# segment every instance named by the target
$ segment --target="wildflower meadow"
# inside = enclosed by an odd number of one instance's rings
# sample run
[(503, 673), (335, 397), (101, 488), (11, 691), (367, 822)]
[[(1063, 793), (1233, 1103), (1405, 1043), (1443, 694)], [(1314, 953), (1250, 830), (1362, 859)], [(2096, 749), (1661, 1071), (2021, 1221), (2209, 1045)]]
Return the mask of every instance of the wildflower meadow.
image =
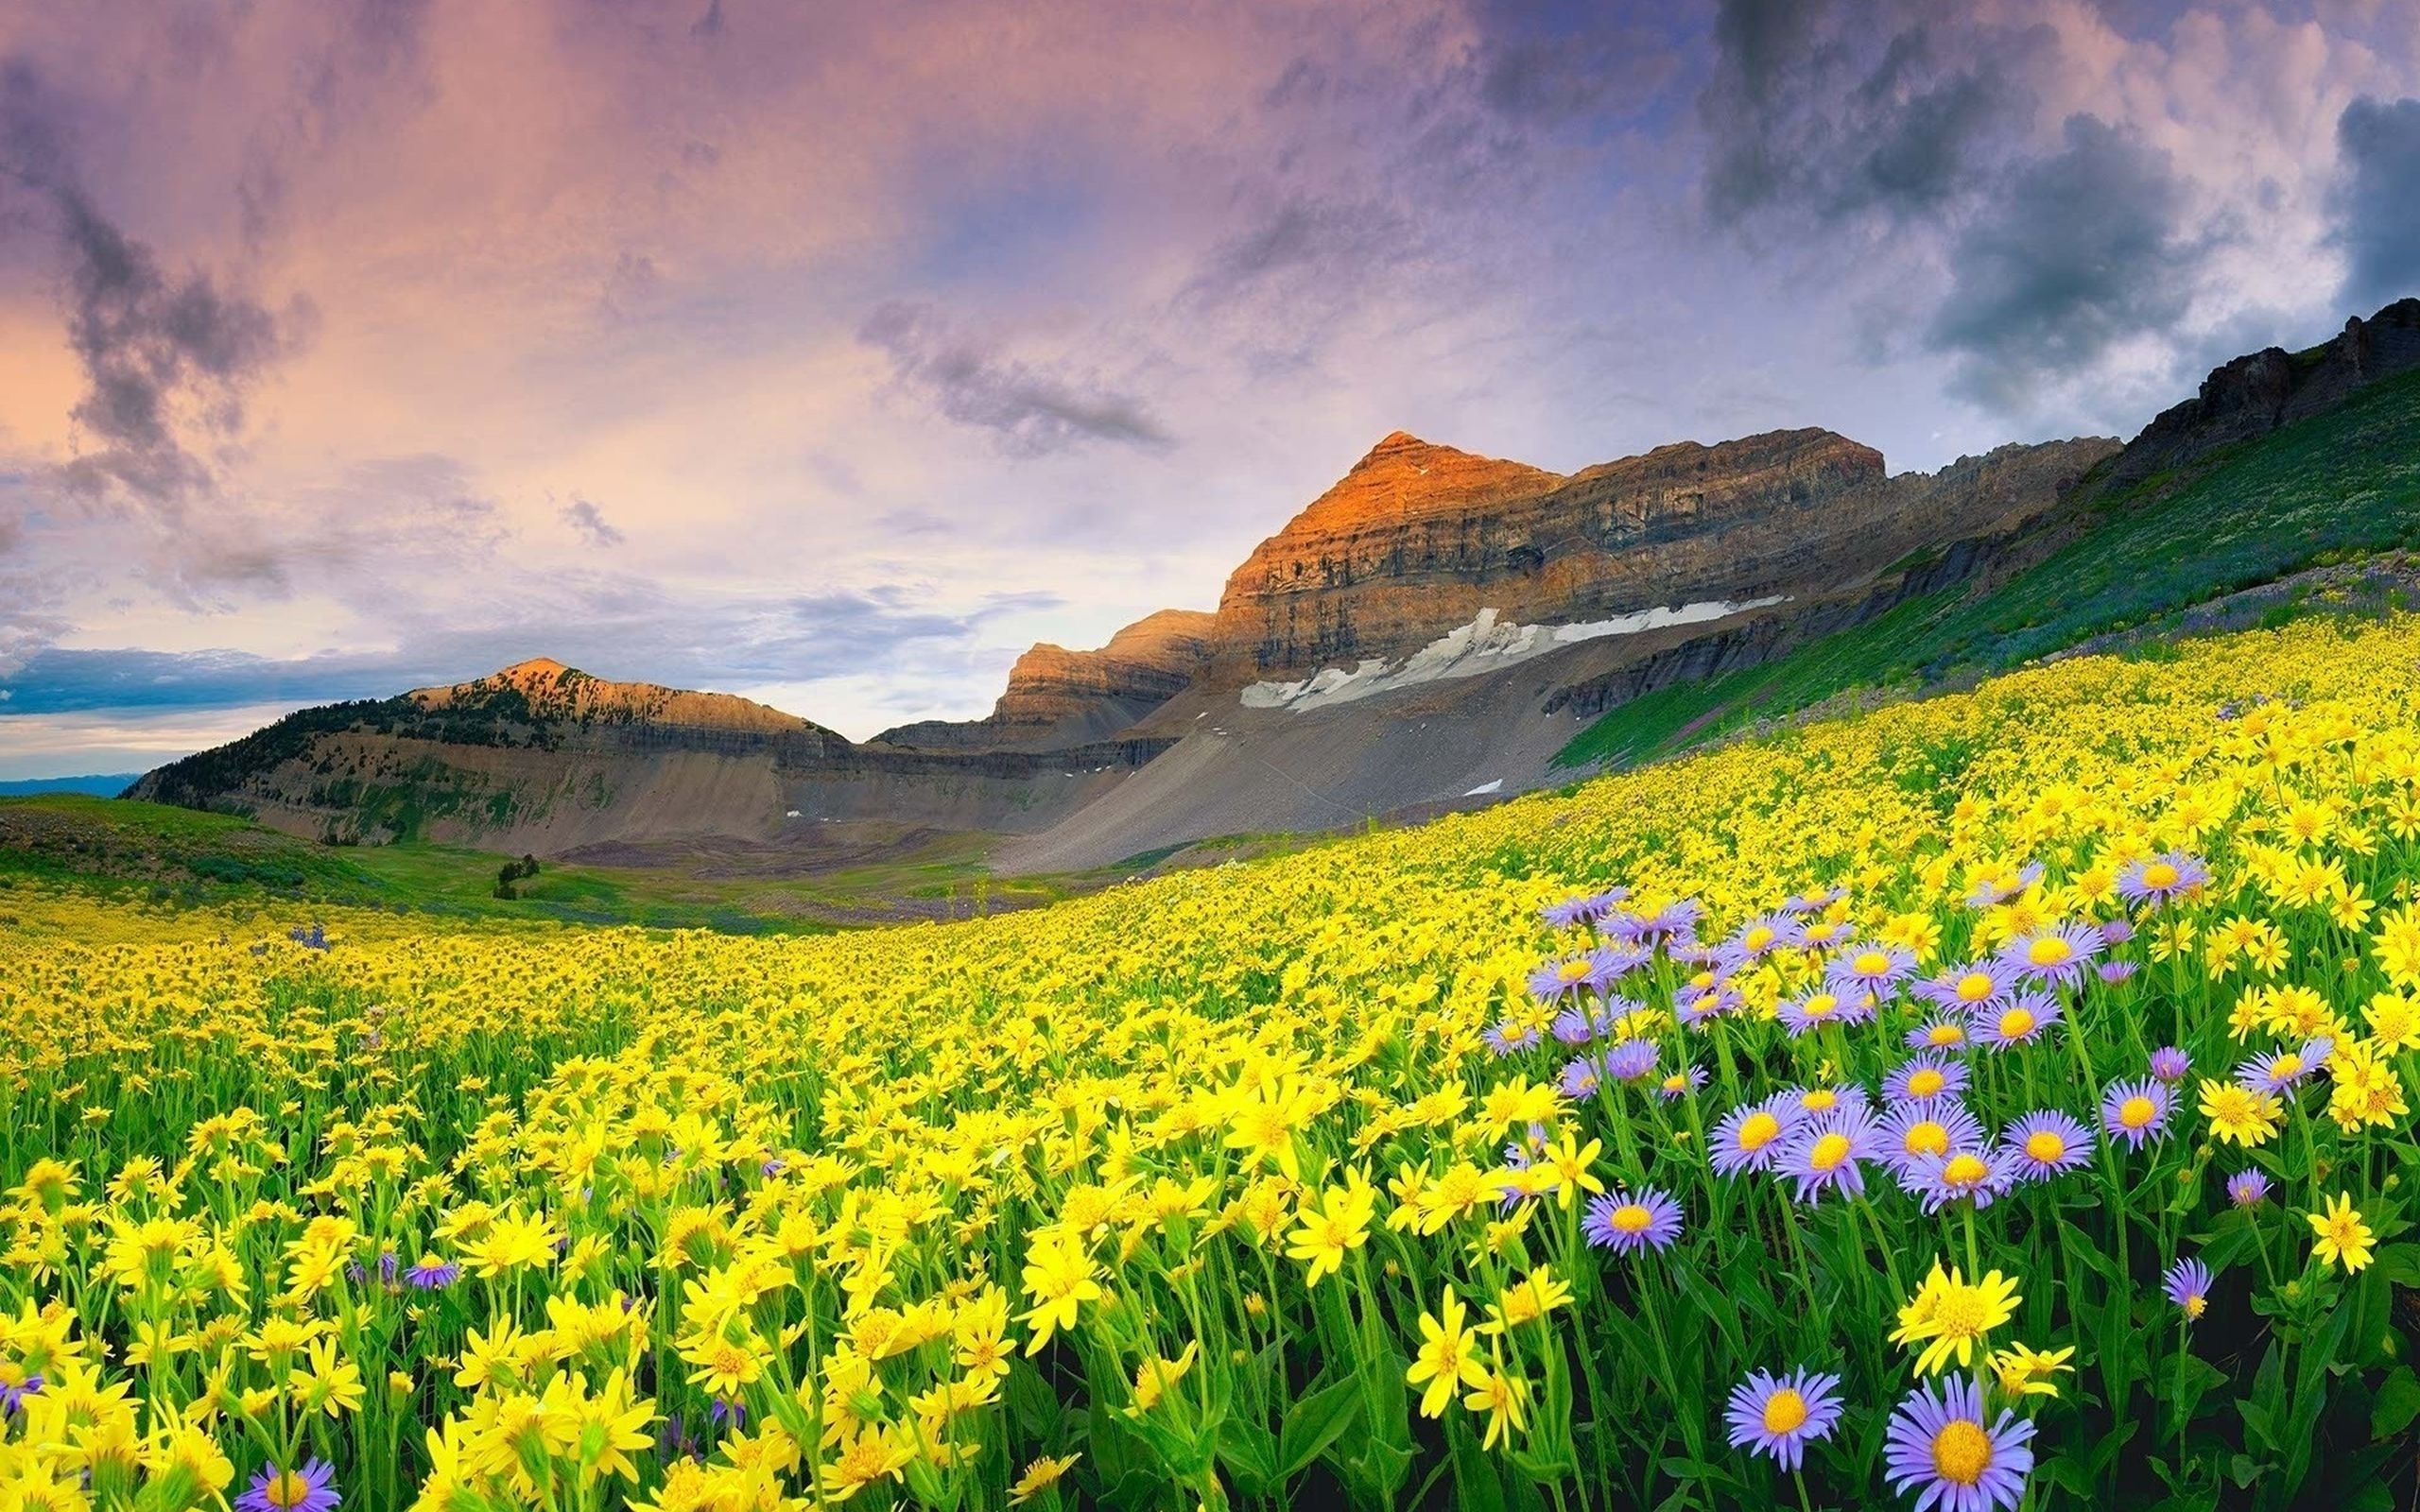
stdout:
[(0, 1512), (883, 1506), (1668, 1508), (2408, 1505), (2415, 1453), (2411, 1081), (2420, 1060), (2420, 621), (2325, 622), (2034, 667), (1982, 685), (1466, 814), (994, 919), (794, 938), (440, 923), (385, 913), (154, 913), (62, 889), (13, 896), (0, 981)]

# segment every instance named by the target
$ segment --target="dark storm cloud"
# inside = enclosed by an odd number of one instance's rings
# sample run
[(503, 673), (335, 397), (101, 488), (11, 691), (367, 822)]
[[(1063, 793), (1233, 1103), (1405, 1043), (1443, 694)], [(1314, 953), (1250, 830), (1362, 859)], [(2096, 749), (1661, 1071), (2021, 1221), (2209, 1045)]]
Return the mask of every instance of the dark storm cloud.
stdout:
[(1838, 7), (1814, 0), (1725, 0), (1715, 22), (1715, 67), (1698, 100), (1699, 118), (1710, 140), (1703, 199), (1710, 219), (1730, 227), (1772, 212), (1834, 221), (1870, 212), (1903, 218), (1933, 215), (1970, 191), (2032, 123), (2036, 102), (2024, 80), (2056, 47), (2048, 27), (1995, 28), (1898, 6)]
[(561, 512), (562, 518), (591, 545), (606, 548), (621, 545), (625, 539), (623, 532), (609, 523), (596, 505), (587, 499), (576, 497)]
[(2395, 299), (2420, 294), (2420, 97), (2388, 101), (2367, 95), (2354, 100), (2339, 118), (2337, 135), (2343, 176), (2330, 200), (2336, 220), (2334, 240), (2346, 253), (2348, 265), (2342, 298), (2357, 311), (2365, 313)]
[(1009, 450), (1031, 455), (1097, 441), (1151, 449), (1169, 446), (1171, 439), (1138, 399), (1106, 390), (1075, 376), (1004, 355), (989, 345), (959, 332), (930, 304), (890, 301), (874, 310), (858, 330), (858, 339), (888, 353), (898, 381), (928, 398), (944, 416), (959, 423), (994, 431)]
[(2064, 150), (2023, 166), (1985, 212), (1948, 246), (1951, 284), (1927, 333), (1929, 346), (1960, 358), (1959, 383), (1972, 397), (2005, 407), (2023, 407), (2042, 380), (2085, 371), (2112, 344), (2135, 333), (2169, 327), (2184, 313), (2193, 294), (2192, 270), (2208, 247), (2180, 230), (2186, 194), (2166, 155), (2093, 117), (2079, 114), (2066, 122)]

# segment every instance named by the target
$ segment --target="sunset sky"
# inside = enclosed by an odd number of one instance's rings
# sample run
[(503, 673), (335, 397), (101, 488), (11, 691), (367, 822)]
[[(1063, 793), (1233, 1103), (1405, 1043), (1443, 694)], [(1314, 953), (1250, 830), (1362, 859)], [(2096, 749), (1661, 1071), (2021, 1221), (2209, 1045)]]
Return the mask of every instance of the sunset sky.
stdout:
[(984, 713), (1016, 652), (1038, 638), (1084, 646), (1160, 606), (1212, 607), (1227, 570), (1391, 429), (1563, 471), (1670, 442), (1823, 424), (1925, 470), (2009, 440), (2133, 432), (2220, 359), (2268, 344), (2306, 345), (2420, 284), (2420, 6), (2394, 0), (1581, 5), (682, 0), (212, 0), (195, 5), (0, 0), (0, 777), (142, 769), (308, 704), (463, 679), (540, 653), (609, 676), (744, 693), (861, 737), (898, 720)]

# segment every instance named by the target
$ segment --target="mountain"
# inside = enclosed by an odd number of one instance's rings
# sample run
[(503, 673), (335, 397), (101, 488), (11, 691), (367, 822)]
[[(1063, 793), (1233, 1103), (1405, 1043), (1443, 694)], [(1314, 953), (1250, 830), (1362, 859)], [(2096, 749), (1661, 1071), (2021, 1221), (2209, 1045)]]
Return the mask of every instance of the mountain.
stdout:
[(1040, 644), (1019, 658), (991, 715), (901, 725), (860, 746), (809, 721), (729, 696), (601, 680), (542, 659), (458, 685), (303, 713), (143, 778), (137, 796), (253, 815), (292, 833), (371, 841), (419, 835), (520, 852), (643, 859), (704, 835), (781, 854), (842, 835), (977, 834), (1005, 873), (1127, 868), (1214, 837), (1320, 830), (1479, 802), (1561, 780), (1563, 767), (1639, 761), (1846, 696), (1897, 696), (2077, 644), (2280, 607), (2238, 592), (2349, 553), (2420, 542), (2420, 304), (2407, 300), (2305, 352), (2261, 352), (2227, 364), (2124, 446), (2104, 438), (2010, 446), (1926, 473), (1891, 474), (1876, 450), (1821, 428), (1669, 445), (1564, 474), (1392, 433), (1237, 565), (1212, 613), (1164, 610), (1088, 651)]
[(132, 784), (129, 798), (244, 815), (291, 833), (354, 843), (431, 838), (516, 853), (574, 854), (587, 849), (664, 845), (707, 835), (770, 846), (796, 842), (817, 823), (870, 820), (925, 829), (1009, 833), (1043, 825), (1126, 776), (1168, 744), (1144, 739), (1088, 742), (1045, 751), (941, 752), (854, 744), (829, 729), (741, 697), (598, 679), (543, 657), (459, 684), (302, 711), (238, 741), (164, 766)]
[(965, 722), (925, 721), (895, 727), (873, 737), (879, 744), (940, 749), (1040, 749), (1115, 736), (1191, 684), (1201, 673), (1208, 656), (1213, 615), (1200, 611), (1165, 609), (1121, 629), (1098, 650), (1073, 651), (1046, 642), (1033, 645), (1012, 664), (1003, 695), (987, 719)]
[(63, 793), (84, 794), (104, 797), (115, 797), (138, 780), (140, 773), (85, 775), (39, 779), (0, 780), (0, 798)]

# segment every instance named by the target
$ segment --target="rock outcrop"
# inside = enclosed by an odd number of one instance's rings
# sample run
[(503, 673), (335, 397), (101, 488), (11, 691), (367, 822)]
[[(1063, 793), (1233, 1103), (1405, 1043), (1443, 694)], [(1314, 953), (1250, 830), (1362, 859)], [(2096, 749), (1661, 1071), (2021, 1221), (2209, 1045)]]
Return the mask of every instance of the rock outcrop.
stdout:
[(1880, 453), (1825, 430), (1763, 433), (1713, 446), (1681, 442), (1564, 476), (1434, 445), (1399, 432), (1387, 438), (1336, 485), (1260, 546), (1229, 579), (1217, 616), (1208, 678), (1225, 687), (1410, 655), (1488, 610), (1509, 624), (1570, 625), (1615, 619), (1653, 609), (1832, 594), (1910, 553), (1999, 527), (2045, 508), (2116, 445), (2100, 439), (2009, 448), (1930, 473), (1888, 477)]
[(2420, 298), (2392, 302), (2368, 319), (2352, 317), (2338, 337), (2294, 354), (2275, 346), (2232, 360), (2210, 372), (2195, 396), (2161, 413), (2130, 443), (2105, 476), (2104, 491), (2128, 487), (2184, 465), (2219, 447), (2260, 437), (2296, 421), (2337, 407), (2358, 388), (2420, 366)]
[(1071, 650), (1046, 642), (1031, 646), (1011, 667), (1005, 692), (987, 719), (973, 721), (923, 721), (886, 730), (873, 738), (877, 744), (945, 750), (1036, 750), (1111, 738), (1193, 683), (1208, 656), (1214, 616), (1205, 611), (1164, 610), (1120, 629), (1106, 645), (1095, 650)]

